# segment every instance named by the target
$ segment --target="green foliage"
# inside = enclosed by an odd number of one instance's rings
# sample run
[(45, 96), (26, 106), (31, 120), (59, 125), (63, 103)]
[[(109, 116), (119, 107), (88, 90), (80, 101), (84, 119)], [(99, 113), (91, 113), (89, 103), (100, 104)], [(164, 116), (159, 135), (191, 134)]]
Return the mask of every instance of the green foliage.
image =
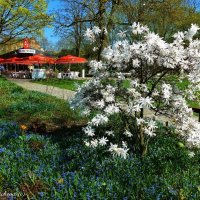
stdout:
[(0, 44), (4, 44), (13, 39), (17, 37), (23, 36), (28, 34), (34, 36), (40, 34), (43, 28), (51, 23), (52, 19), (50, 15), (46, 14), (47, 5), (47, 1), (45, 0), (18, 0), (12, 1), (8, 0), (10, 1), (0, 1), (0, 11), (1, 15), (0, 32)]
[[(179, 81), (179, 79), (177, 75), (170, 75), (172, 76), (168, 76), (165, 81), (167, 82), (174, 83), (172, 84), (176, 85), (177, 89), (181, 91), (187, 89), (189, 85), (189, 81), (185, 78), (181, 81)], [(195, 101), (187, 100), (188, 103), (190, 107), (199, 107), (200, 105), (199, 98), (200, 100), (200, 91), (199, 91), (195, 94), (196, 99)]]
[(196, 6), (195, 8), (194, 4), (188, 1), (182, 0), (175, 0), (155, 1), (157, 0), (150, 1), (140, 0), (134, 1), (126, 1), (122, 4), (122, 8), (119, 16), (122, 20), (127, 19), (129, 23), (133, 23), (134, 21), (138, 21), (148, 25), (152, 30), (168, 40), (170, 40), (175, 32), (178, 30), (185, 30), (193, 23), (200, 24), (200, 16)]

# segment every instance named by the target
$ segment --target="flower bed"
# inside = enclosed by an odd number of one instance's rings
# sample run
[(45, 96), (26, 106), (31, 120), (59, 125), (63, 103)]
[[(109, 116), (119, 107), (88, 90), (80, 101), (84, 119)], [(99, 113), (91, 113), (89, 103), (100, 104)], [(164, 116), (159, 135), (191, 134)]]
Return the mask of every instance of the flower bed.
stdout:
[[(101, 153), (100, 149), (92, 149), (85, 147), (82, 141), (82, 133), (75, 133), (63, 138), (60, 136), (44, 136), (31, 133), (26, 131), (23, 126), (19, 126), (15, 123), (5, 123), (0, 125), (0, 189), (3, 194), (18, 194), (27, 196), (34, 199), (114, 199), (174, 199), (178, 198), (185, 199), (196, 199), (200, 198), (199, 165), (200, 152), (196, 150), (195, 154), (188, 151), (181, 142), (170, 136), (160, 132), (159, 138), (151, 143), (149, 149), (150, 155), (142, 159), (139, 157), (131, 155), (125, 160), (120, 158), (113, 158)], [(162, 126), (160, 130), (164, 130)]]

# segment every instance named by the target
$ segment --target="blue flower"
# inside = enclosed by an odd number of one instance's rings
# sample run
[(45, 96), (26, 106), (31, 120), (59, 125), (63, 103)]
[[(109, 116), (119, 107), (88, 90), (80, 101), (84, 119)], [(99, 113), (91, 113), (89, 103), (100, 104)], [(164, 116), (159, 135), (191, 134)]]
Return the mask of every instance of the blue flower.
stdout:
[(6, 152), (4, 151), (7, 149), (3, 148), (0, 148), (0, 153)]
[(44, 196), (44, 192), (40, 192), (38, 193), (42, 198)]

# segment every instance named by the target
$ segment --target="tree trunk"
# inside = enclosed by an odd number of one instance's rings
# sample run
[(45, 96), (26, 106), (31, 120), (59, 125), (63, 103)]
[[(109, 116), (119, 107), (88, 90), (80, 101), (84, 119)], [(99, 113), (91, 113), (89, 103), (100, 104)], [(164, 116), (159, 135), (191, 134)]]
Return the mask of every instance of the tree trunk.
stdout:
[(144, 130), (141, 124), (139, 128), (139, 132), (140, 146), (140, 152), (142, 156), (145, 156), (147, 152), (147, 147), (145, 143), (144, 132)]
[(106, 27), (105, 22), (104, 15), (106, 11), (105, 5), (107, 2), (107, 0), (99, 0), (99, 27), (101, 30), (102, 31), (100, 35), (100, 43), (97, 56), (97, 60), (101, 60), (101, 53), (103, 49), (105, 46), (107, 35), (106, 37), (105, 30)]
[[(139, 127), (139, 134), (140, 148), (140, 152), (142, 156), (145, 156), (147, 152), (147, 147), (145, 143), (145, 139), (143, 126), (141, 124)], [(143, 118), (144, 114), (144, 110), (145, 109), (141, 108), (140, 113), (140, 118)]]

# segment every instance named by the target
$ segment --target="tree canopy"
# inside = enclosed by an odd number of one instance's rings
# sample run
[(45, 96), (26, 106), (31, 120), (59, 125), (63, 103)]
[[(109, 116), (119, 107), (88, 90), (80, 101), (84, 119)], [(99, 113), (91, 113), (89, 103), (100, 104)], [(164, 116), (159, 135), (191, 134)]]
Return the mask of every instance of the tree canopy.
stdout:
[(13, 39), (17, 37), (30, 35), (32, 36), (37, 35), (42, 33), (42, 29), (49, 24), (52, 20), (51, 16), (49, 16), (46, 12), (47, 8), (47, 4), (46, 0), (0, 0), (0, 44), (5, 44)]
[[(134, 22), (141, 22), (149, 26), (151, 30), (157, 33), (168, 41), (172, 40), (172, 35), (179, 30), (187, 30), (189, 26), (193, 23), (200, 25), (200, 15), (198, 9), (198, 1), (194, 0), (128, 0), (124, 1), (118, 0), (94, 0), (90, 1), (80, 0), (73, 1), (69, 0), (61, 0), (63, 3), (63, 8), (57, 11), (56, 18), (55, 16), (56, 29), (59, 34), (64, 36), (66, 40), (69, 38), (73, 41), (74, 49), (76, 49), (77, 55), (81, 52), (89, 52), (88, 56), (99, 58), (103, 48), (107, 46), (108, 43), (112, 43), (118, 39), (118, 34), (119, 30), (124, 31)], [(106, 36), (105, 31), (101, 31), (99, 38), (96, 42), (96, 52), (92, 52), (92, 47), (83, 41), (84, 33), (87, 28), (92, 28), (97, 25), (101, 30), (105, 29), (108, 33)]]

